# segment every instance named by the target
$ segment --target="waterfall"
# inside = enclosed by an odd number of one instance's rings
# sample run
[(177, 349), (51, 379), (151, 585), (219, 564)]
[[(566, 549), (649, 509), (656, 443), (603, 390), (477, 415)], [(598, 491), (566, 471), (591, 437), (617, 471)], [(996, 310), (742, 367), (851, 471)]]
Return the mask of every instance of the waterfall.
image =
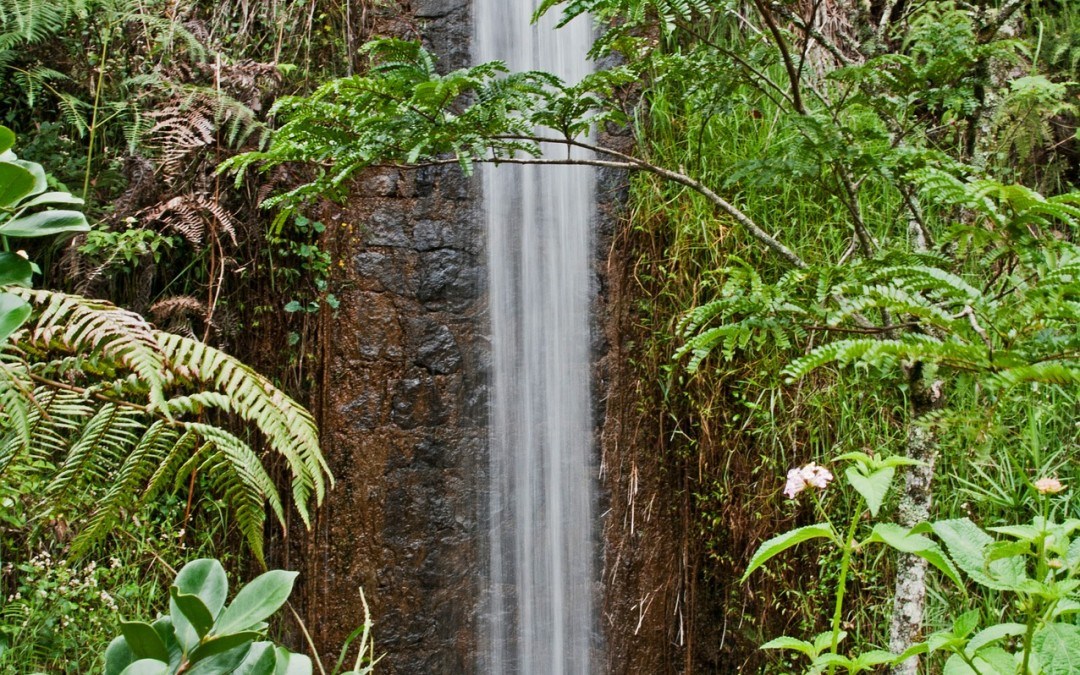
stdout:
[[(554, 675), (588, 674), (595, 627), (593, 594), (594, 518), (594, 469), (590, 384), (590, 296), (591, 226), (596, 204), (593, 171), (584, 167), (503, 166), (482, 171), (487, 232), (492, 348), (492, 396), (490, 426), (490, 559), (485, 646), (480, 652), (480, 671), (493, 674)], [(504, 60), (512, 71), (545, 70), (575, 83), (591, 71), (586, 55), (592, 39), (591, 23), (583, 17), (556, 31), (554, 11), (533, 27), (529, 21), (540, 0), (474, 0), (474, 58), (479, 61)]]

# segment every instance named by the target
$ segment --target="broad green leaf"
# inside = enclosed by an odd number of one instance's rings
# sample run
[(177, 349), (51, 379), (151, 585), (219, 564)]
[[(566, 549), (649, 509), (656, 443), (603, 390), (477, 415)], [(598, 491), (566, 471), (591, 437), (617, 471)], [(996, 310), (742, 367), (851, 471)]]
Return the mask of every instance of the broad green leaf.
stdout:
[(177, 608), (200, 638), (204, 637), (210, 630), (214, 623), (214, 619), (209, 610), (197, 595), (181, 593), (174, 585), (170, 590), (170, 595), (173, 602), (170, 606)]
[(1080, 672), (1080, 627), (1072, 624), (1054, 623), (1046, 626), (1037, 632), (1034, 637), (1033, 644), (1034, 651), (1038, 654), (1045, 675), (1074, 675)]
[(165, 675), (168, 671), (168, 665), (161, 661), (153, 659), (140, 659), (132, 663), (123, 670), (120, 675)]
[(130, 665), (137, 660), (123, 636), (118, 636), (111, 641), (106, 650), (105, 655), (105, 660), (104, 675), (119, 675)]
[(884, 459), (879, 462), (879, 466), (886, 467), (915, 466), (920, 466), (925, 465), (925, 462), (900, 455), (894, 455)]
[(31, 314), (32, 309), (30, 305), (18, 296), (8, 293), (0, 293), (0, 342), (6, 341), (11, 334), (18, 330)]
[(33, 178), (34, 183), (28, 195), (36, 195), (45, 191), (48, 185), (45, 171), (39, 163), (16, 159), (10, 161), (29, 172)]
[(15, 162), (11, 161), (0, 161), (0, 208), (14, 208), (20, 201), (31, 193), (35, 185), (35, 178), (32, 173)]
[(1023, 561), (1017, 558), (1010, 558), (987, 563), (985, 557), (987, 547), (995, 541), (968, 518), (933, 522), (934, 533), (944, 542), (953, 561), (974, 581), (989, 588), (997, 590), (1010, 590), (1016, 588), (1024, 577), (1025, 571)]
[(6, 152), (14, 146), (16, 140), (16, 136), (14, 132), (6, 126), (0, 125), (0, 153)]
[(233, 649), (245, 644), (252, 643), (261, 637), (261, 633), (253, 631), (244, 631), (218, 636), (210, 636), (191, 652), (192, 659), (198, 660)]
[[(212, 616), (217, 616), (224, 604), (228, 590), (228, 583), (223, 567), (216, 559), (198, 559), (185, 565), (177, 575), (174, 585), (183, 595), (197, 595)], [(175, 600), (170, 597), (170, 613), (177, 639), (186, 654), (200, 643), (200, 634), (187, 618)]]
[(818, 538), (828, 538), (835, 541), (836, 537), (832, 527), (827, 524), (816, 524), (795, 529), (772, 538), (763, 543), (754, 554), (745, 573), (741, 578), (739, 582), (745, 582), (752, 572), (777, 555), (807, 540)]
[(291, 593), (297, 573), (281, 570), (272, 570), (259, 576), (239, 591), (234, 599), (218, 618), (215, 627), (215, 633), (224, 634), (251, 628), (270, 616), (284, 604)]
[(121, 631), (129, 648), (137, 659), (152, 659), (166, 663), (169, 661), (169, 653), (164, 643), (159, 635), (151, 625), (143, 622), (133, 621), (126, 621), (121, 623)]
[(898, 655), (884, 650), (872, 650), (857, 656), (854, 660), (856, 665), (864, 669), (868, 669), (871, 667), (884, 664), (891, 664), (897, 660)]
[(208, 558), (194, 560), (188, 563), (181, 569), (176, 578), (174, 585), (181, 593), (197, 595), (212, 616), (216, 617), (224, 606), (228, 591), (228, 582), (224, 569), (217, 560)]
[(981, 612), (976, 609), (965, 612), (956, 618), (953, 623), (953, 633), (958, 637), (966, 637), (976, 629), (981, 619)]
[(934, 541), (926, 537), (913, 532), (893, 523), (877, 523), (868, 541), (883, 543), (899, 551), (916, 555), (926, 560), (945, 575), (958, 586), (962, 588), (963, 584), (957, 569)]
[(243, 662), (233, 671), (233, 675), (276, 675), (276, 651), (273, 644), (269, 642), (257, 642), (251, 646)]
[(999, 648), (988, 648), (979, 653), (973, 660), (979, 671), (974, 670), (958, 655), (954, 654), (946, 662), (942, 675), (1016, 675), (1018, 668), (1015, 658), (1010, 654)]
[(986, 547), (986, 560), (988, 562), (1026, 555), (1031, 552), (1032, 543), (1025, 541), (997, 541)]
[(0, 252), (0, 285), (6, 285), (11, 284), (23, 286), (30, 286), (32, 279), (33, 270), (29, 261), (21, 256), (10, 252)]
[(1007, 525), (1009, 526), (988, 527), (989, 531), (1009, 536), (1022, 541), (1032, 542), (1036, 540), (1041, 533), (1041, 530), (1032, 525)]
[(20, 205), (20, 208), (28, 208), (48, 204), (73, 205), (78, 206), (84, 204), (84, 200), (67, 192), (62, 192), (55, 191), (44, 193), (35, 197), (31, 200), (25, 203)]
[(889, 467), (878, 469), (868, 476), (861, 473), (856, 466), (851, 466), (845, 471), (845, 475), (852, 486), (866, 501), (872, 515), (877, 516), (895, 476), (895, 468)]
[(984, 647), (1008, 637), (1023, 635), (1026, 631), (1026, 625), (1017, 623), (1002, 623), (987, 627), (973, 636), (966, 647), (969, 653), (974, 654)]
[(945, 649), (951, 652), (954, 652), (963, 647), (964, 643), (962, 639), (956, 637), (952, 631), (938, 631), (929, 635), (926, 639), (926, 644), (929, 652), (933, 653)]
[(246, 644), (199, 660), (189, 669), (185, 671), (185, 675), (220, 675), (224, 673), (231, 673), (244, 660), (251, 646)]
[(816, 656), (818, 650), (809, 642), (786, 636), (781, 636), (763, 644), (760, 648), (764, 650), (775, 649), (791, 650), (804, 654), (812, 659)]
[(62, 210), (50, 210), (35, 213), (11, 220), (0, 226), (0, 235), (11, 237), (22, 237), (26, 238), (48, 236), (64, 233), (75, 233), (89, 231), (90, 227), (84, 214), (78, 211)]
[[(813, 643), (815, 654), (818, 654), (823, 652), (830, 648), (832, 644), (832, 632), (830, 631), (818, 634), (814, 639), (814, 643)], [(840, 631), (837, 637), (837, 643), (838, 645), (844, 641), (848, 634), (846, 631)]]
[(277, 663), (275, 675), (313, 675), (313, 665), (311, 659), (305, 655), (293, 653), (281, 647), (276, 647), (277, 659)]

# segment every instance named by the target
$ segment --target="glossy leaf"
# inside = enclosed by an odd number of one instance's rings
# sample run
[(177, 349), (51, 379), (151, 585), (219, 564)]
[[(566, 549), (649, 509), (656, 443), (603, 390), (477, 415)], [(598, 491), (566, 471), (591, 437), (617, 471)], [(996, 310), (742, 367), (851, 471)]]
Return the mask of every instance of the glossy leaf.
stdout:
[(21, 298), (9, 293), (0, 293), (0, 342), (5, 341), (13, 333), (21, 327), (31, 314), (31, 306)]
[(0, 235), (11, 237), (20, 237), (27, 238), (48, 236), (65, 233), (76, 233), (89, 231), (90, 227), (84, 214), (78, 211), (62, 210), (50, 210), (35, 213), (12, 220), (0, 226)]
[(79, 206), (84, 204), (84, 200), (67, 192), (62, 192), (54, 191), (41, 194), (26, 202), (20, 205), (20, 208), (29, 208), (48, 204), (51, 205), (72, 205)]
[[(228, 584), (224, 569), (218, 561), (213, 559), (198, 559), (185, 565), (177, 575), (174, 585), (182, 594), (193, 595), (198, 597), (212, 616), (216, 615), (224, 605), (228, 590)], [(170, 598), (170, 610), (177, 639), (185, 653), (194, 649), (200, 642), (200, 635), (174, 599)]]
[(10, 161), (0, 161), (0, 208), (12, 208), (32, 192), (35, 185), (35, 177), (31, 172), (14, 162)]
[(224, 634), (247, 629), (258, 624), (276, 612), (286, 601), (291, 593), (297, 573), (283, 570), (272, 570), (259, 576), (239, 591), (234, 599), (218, 618), (214, 633)]
[(191, 654), (192, 660), (198, 660), (236, 648), (253, 642), (262, 636), (259, 632), (251, 631), (244, 631), (218, 636), (212, 636), (204, 640)]
[(248, 644), (201, 659), (189, 669), (185, 671), (186, 675), (220, 675), (224, 673), (230, 673), (244, 660), (250, 648)]
[(105, 659), (104, 675), (120, 675), (126, 668), (137, 660), (124, 637), (119, 635), (111, 641), (106, 650), (104, 659)]
[(214, 622), (214, 619), (207, 607), (197, 595), (181, 593), (177, 587), (173, 586), (170, 590), (170, 595), (175, 607), (178, 609), (200, 638), (204, 637), (210, 630)]
[(275, 675), (313, 675), (313, 665), (311, 659), (305, 655), (293, 653), (281, 647), (277, 647), (276, 650), (277, 655)]
[(273, 644), (269, 642), (257, 642), (252, 645), (242, 663), (233, 671), (233, 675), (276, 675), (276, 651)]
[(121, 632), (131, 651), (137, 659), (154, 659), (165, 663), (169, 662), (169, 653), (164, 643), (159, 635), (151, 625), (143, 622), (133, 621), (121, 622)]
[(0, 153), (4, 153), (11, 149), (15, 145), (16, 136), (12, 130), (5, 126), (0, 125)]
[(31, 285), (33, 270), (31, 264), (28, 260), (19, 255), (9, 252), (0, 252), (0, 285), (6, 285), (11, 284), (23, 286), (27, 286)]
[(168, 665), (161, 661), (153, 659), (141, 659), (132, 663), (123, 670), (120, 675), (165, 675), (168, 671)]

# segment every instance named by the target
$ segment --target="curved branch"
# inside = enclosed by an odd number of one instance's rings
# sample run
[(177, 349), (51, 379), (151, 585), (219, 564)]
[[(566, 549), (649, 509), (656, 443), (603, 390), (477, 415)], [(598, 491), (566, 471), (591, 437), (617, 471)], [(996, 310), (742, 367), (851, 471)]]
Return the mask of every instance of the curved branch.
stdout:
[[(472, 158), (476, 162), (492, 164), (586, 166), (632, 171), (643, 171), (689, 188), (706, 198), (712, 205), (732, 218), (752, 236), (790, 264), (800, 269), (806, 269), (809, 265), (794, 252), (764, 230), (742, 211), (700, 182), (684, 174), (660, 167), (613, 150), (568, 139), (557, 139), (538, 137), (524, 137), (520, 140), (529, 140), (539, 143), (554, 143), (574, 146), (596, 151), (611, 156), (623, 158), (618, 161), (587, 158), (558, 158), (484, 157)], [(459, 164), (459, 158), (449, 158), (416, 164), (375, 164), (369, 166), (403, 169), (431, 166)]]

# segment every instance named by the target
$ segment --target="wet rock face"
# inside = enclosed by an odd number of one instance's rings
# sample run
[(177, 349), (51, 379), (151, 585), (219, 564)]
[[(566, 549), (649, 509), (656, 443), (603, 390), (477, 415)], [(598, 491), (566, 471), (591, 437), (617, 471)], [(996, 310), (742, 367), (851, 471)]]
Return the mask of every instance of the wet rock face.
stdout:
[(334, 290), (342, 304), (325, 333), (321, 417), (324, 448), (338, 483), (318, 517), (316, 532), (293, 549), (291, 566), (302, 571), (305, 612), (322, 654), (336, 654), (347, 635), (362, 621), (357, 587), (363, 587), (374, 613), (378, 650), (386, 655), (379, 668), (384, 673), (473, 673), (482, 561), (479, 515), (487, 444), (484, 323), (485, 301), (481, 222), (477, 209), (478, 185), (451, 167), (438, 170), (375, 172), (358, 180), (346, 209), (327, 209), (321, 218), (328, 227), (328, 247), (338, 252), (339, 274)]
[[(333, 290), (342, 307), (322, 325), (321, 385), (315, 393), (324, 450), (337, 481), (310, 532), (294, 526), (291, 540), (275, 546), (276, 563), (302, 572), (297, 593), (305, 620), (324, 660), (335, 658), (346, 638), (363, 620), (358, 588), (363, 588), (371, 607), (381, 674), (474, 673), (483, 560), (480, 515), (486, 478), (487, 342), (485, 338), (485, 265), (478, 181), (464, 176), (457, 167), (431, 167), (411, 171), (372, 170), (355, 179), (345, 208), (324, 205), (320, 218), (327, 227), (323, 247), (334, 252), (336, 274)], [(383, 8), (375, 33), (412, 38), (419, 27), (429, 48), (439, 55), (443, 72), (469, 64), (470, 0), (414, 0)]]

